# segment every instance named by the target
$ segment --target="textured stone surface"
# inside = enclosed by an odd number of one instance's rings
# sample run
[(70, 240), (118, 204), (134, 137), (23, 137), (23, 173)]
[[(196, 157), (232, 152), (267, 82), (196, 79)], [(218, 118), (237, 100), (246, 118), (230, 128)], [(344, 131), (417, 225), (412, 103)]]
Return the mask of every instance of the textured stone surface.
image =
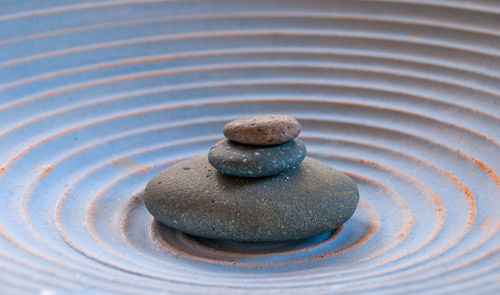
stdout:
[(325, 164), (308, 157), (296, 168), (285, 171), (277, 176), (260, 178), (241, 178), (224, 175), (216, 171), (209, 163), (206, 155), (201, 155), (190, 159), (166, 169), (158, 174), (148, 183), (144, 195), (144, 201), (147, 208), (158, 220), (177, 230), (205, 238), (259, 242), (292, 240), (316, 235), (331, 231), (339, 227), (352, 216), (358, 203), (359, 197), (356, 185), (349, 177)]
[(223, 129), (224, 135), (229, 139), (236, 142), (244, 144), (261, 145), (272, 145), (281, 144), (291, 140), (298, 136), (301, 130), (301, 126), (299, 122), (292, 117), (283, 115), (263, 115), (253, 117), (238, 119), (227, 123)]
[(210, 150), (208, 156), (209, 161), (219, 172), (230, 175), (242, 177), (259, 177), (275, 175), (286, 169), (293, 168), (302, 162), (306, 154), (306, 148), (303, 142), (298, 139), (279, 145), (269, 146), (252, 146), (239, 144), (225, 139), (216, 143)]

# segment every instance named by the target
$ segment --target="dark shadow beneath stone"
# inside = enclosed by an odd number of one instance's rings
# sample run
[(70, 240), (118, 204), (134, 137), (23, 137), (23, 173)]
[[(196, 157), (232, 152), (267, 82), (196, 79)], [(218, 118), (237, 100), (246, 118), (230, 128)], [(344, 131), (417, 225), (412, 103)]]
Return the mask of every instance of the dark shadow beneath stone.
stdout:
[(304, 239), (303, 239), (280, 242), (265, 242), (261, 243), (255, 242), (241, 242), (222, 240), (213, 240), (190, 236), (198, 242), (212, 248), (222, 251), (245, 254), (266, 254), (283, 252), (294, 251), (320, 244), (332, 236), (332, 232)]
[[(284, 252), (295, 251), (310, 247), (313, 247), (324, 242), (334, 236), (338, 230), (333, 230), (335, 231), (303, 239), (278, 242), (241, 242), (225, 240), (205, 239), (207, 238), (198, 237), (183, 233), (182, 234), (188, 240), (219, 251), (243, 254), (268, 254)], [(161, 223), (162, 230), (176, 231)]]

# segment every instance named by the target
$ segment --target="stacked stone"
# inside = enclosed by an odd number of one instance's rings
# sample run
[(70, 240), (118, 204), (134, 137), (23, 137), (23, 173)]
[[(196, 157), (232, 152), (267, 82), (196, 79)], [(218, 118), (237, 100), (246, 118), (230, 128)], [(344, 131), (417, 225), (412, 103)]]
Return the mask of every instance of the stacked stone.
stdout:
[(208, 155), (197, 156), (165, 169), (152, 178), (146, 187), (144, 195), (144, 203), (152, 215), (161, 222), (179, 231), (204, 238), (251, 242), (266, 242), (291, 240), (305, 238), (333, 231), (338, 228), (352, 216), (358, 204), (359, 194), (356, 185), (348, 176), (321, 162), (305, 156), (306, 148), (303, 142), (297, 138), (302, 126), (292, 117), (278, 115), (267, 115), (232, 121), (225, 126), (223, 132), (227, 139), (217, 142), (210, 150)]
[(276, 175), (287, 169), (292, 169), (299, 165), (304, 159), (306, 154), (306, 148), (303, 142), (299, 139), (295, 139), (301, 131), (301, 125), (297, 120), (289, 116), (277, 115), (265, 115), (248, 118), (235, 120), (230, 122), (224, 127), (223, 132), (227, 139), (221, 141), (215, 144), (210, 150), (208, 156), (209, 162), (221, 173), (233, 176), (242, 177), (263, 177)]

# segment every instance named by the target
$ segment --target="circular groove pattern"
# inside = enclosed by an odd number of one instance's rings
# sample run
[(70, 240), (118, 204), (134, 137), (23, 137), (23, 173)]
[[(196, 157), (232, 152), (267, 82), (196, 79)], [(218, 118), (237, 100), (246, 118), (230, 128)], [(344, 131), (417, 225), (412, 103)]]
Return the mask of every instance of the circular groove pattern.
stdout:
[[(134, 294), (181, 293), (302, 294), (306, 293), (373, 294), (496, 294), (500, 288), (500, 143), (500, 5), (492, 1), (258, 1), (84, 1), (74, 4), (58, 0), (36, 2), (6, 1), (0, 2), (0, 192), (4, 207), (0, 214), (0, 287), (2, 294), (103, 293)], [(179, 233), (152, 220), (141, 199), (144, 186), (157, 171), (195, 155), (205, 153), (221, 135), (222, 126), (230, 119), (266, 113), (281, 113), (297, 117), (303, 125), (302, 137), (311, 155), (352, 176), (360, 188), (361, 202), (354, 216), (338, 231), (303, 240), (277, 244), (248, 244), (206, 240)]]

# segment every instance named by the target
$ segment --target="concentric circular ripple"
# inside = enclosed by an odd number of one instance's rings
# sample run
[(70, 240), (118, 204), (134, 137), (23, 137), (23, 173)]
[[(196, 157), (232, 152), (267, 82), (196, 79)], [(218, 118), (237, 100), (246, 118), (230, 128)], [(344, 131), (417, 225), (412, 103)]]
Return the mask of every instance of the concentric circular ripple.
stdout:
[[(499, 294), (500, 282), (500, 3), (493, 1), (165, 1), (159, 0), (55, 1), (1, 1), (0, 6), (0, 178), (0, 289), (2, 294), (222, 294)], [(257, 244), (211, 241), (179, 233), (154, 221), (142, 203), (142, 188), (155, 173), (186, 158), (203, 153), (220, 137), (223, 125), (230, 119), (266, 113), (289, 114), (303, 123), (302, 139), (307, 143), (309, 155), (351, 175), (360, 188), (361, 200), (355, 215), (339, 230), (316, 237), (278, 244)]]

